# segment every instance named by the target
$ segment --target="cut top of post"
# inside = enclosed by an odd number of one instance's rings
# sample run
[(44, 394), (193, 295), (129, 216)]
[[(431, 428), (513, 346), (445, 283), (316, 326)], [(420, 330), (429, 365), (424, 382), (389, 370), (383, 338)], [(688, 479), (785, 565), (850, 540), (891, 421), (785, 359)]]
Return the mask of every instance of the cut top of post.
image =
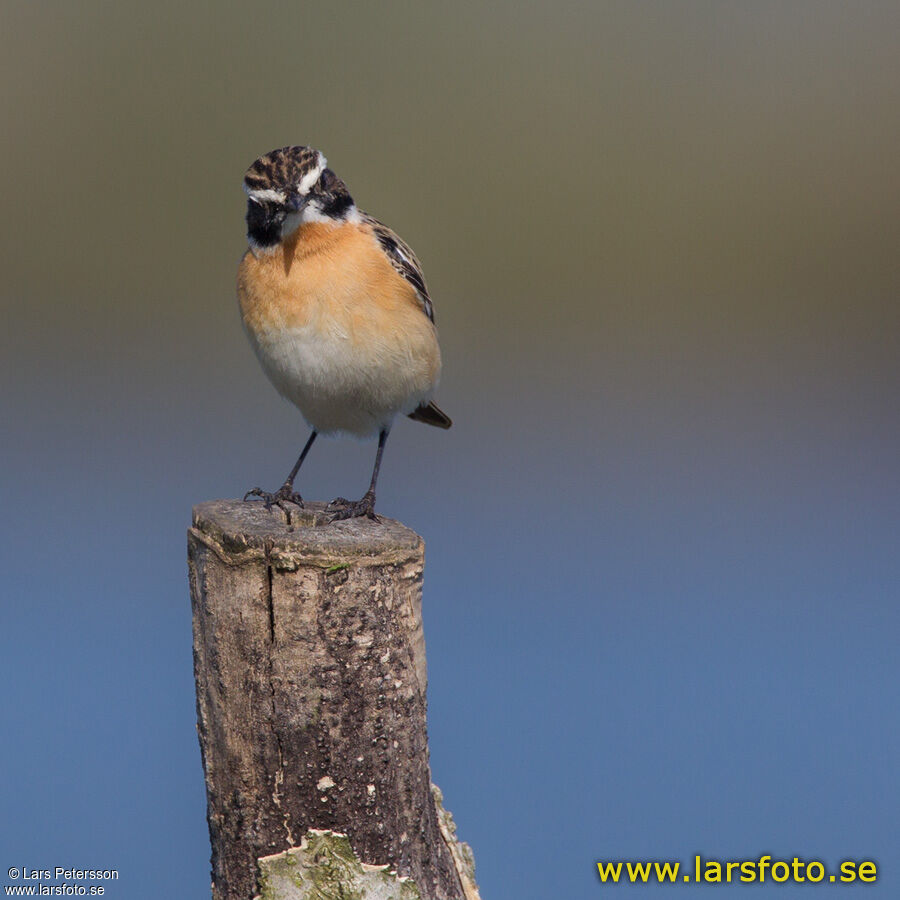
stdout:
[(364, 517), (329, 523), (324, 503), (309, 503), (302, 509), (290, 505), (290, 517), (277, 507), (267, 510), (262, 502), (234, 500), (216, 500), (198, 504), (193, 510), (193, 534), (217, 554), (226, 563), (241, 564), (255, 558), (266, 558), (279, 569), (293, 569), (299, 564), (340, 565), (353, 562), (383, 564), (402, 562), (423, 554), (423, 540), (418, 534), (397, 521), (380, 516), (377, 522)]

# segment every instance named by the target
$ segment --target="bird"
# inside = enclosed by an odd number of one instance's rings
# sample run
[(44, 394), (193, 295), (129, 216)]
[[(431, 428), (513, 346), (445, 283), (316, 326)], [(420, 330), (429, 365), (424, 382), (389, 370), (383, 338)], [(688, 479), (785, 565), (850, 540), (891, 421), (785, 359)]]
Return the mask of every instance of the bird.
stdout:
[(376, 485), (387, 437), (398, 414), (446, 430), (453, 422), (432, 400), (441, 373), (441, 357), (432, 304), (419, 261), (409, 246), (390, 228), (358, 208), (344, 182), (328, 166), (323, 153), (309, 146), (295, 145), (274, 150), (258, 158), (244, 174), (248, 247), (238, 267), (237, 292), (243, 325), (263, 370), (279, 393), (296, 406), (312, 431), (282, 486), (273, 492), (252, 488), (243, 500), (262, 499), (267, 509), (277, 505), (289, 515), (288, 502), (303, 507), (303, 497), (293, 488), (296, 477), (318, 435), (350, 434), (362, 438), (379, 437), (369, 488), (358, 502), (338, 497), (327, 505), (328, 522), (359, 517), (379, 520), (375, 513)]

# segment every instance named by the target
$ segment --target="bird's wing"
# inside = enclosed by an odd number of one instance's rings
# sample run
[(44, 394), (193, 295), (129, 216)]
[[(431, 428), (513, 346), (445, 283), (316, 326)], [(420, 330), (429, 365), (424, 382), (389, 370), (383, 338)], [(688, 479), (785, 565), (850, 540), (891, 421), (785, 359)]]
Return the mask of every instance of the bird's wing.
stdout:
[(390, 228), (368, 214), (363, 214), (362, 219), (372, 230), (382, 250), (386, 255), (394, 268), (414, 289), (423, 311), (432, 322), (434, 322), (433, 306), (429, 296), (419, 261), (410, 247)]

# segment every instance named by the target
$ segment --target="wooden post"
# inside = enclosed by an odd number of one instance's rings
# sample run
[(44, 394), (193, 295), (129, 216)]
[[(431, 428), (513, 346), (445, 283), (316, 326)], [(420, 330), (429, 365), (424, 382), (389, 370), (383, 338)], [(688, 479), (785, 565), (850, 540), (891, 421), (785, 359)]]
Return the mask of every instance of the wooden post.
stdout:
[(477, 897), (467, 847), (456, 843), (450, 818), (436, 803), (431, 784), (426, 729), (426, 664), (421, 612), (424, 543), (417, 534), (395, 521), (352, 520), (325, 525), (321, 504), (293, 514), (290, 524), (282, 511), (251, 502), (217, 501), (197, 505), (188, 537), (199, 736), (206, 779), (214, 900), (249, 900), (262, 891), (259, 860), (308, 843), (309, 836), (333, 831), (346, 835), (360, 863), (387, 866), (413, 881), (421, 900), (472, 900)]

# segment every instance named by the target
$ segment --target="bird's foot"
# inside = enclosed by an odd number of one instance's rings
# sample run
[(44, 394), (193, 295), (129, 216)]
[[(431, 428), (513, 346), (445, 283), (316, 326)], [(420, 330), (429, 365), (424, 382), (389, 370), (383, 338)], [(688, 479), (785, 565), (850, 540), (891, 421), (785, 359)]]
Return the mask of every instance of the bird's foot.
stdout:
[(277, 506), (289, 516), (289, 511), (284, 504), (291, 502), (302, 509), (304, 505), (301, 495), (293, 490), (292, 485), (287, 482), (274, 493), (264, 491), (257, 487), (247, 492), (244, 496), (244, 501), (254, 497), (262, 499), (267, 510), (271, 510), (272, 506)]
[(377, 522), (381, 521), (374, 511), (375, 501), (375, 493), (370, 490), (359, 501), (349, 501), (341, 497), (337, 498), (329, 503), (327, 508), (332, 522), (336, 521), (365, 516)]

